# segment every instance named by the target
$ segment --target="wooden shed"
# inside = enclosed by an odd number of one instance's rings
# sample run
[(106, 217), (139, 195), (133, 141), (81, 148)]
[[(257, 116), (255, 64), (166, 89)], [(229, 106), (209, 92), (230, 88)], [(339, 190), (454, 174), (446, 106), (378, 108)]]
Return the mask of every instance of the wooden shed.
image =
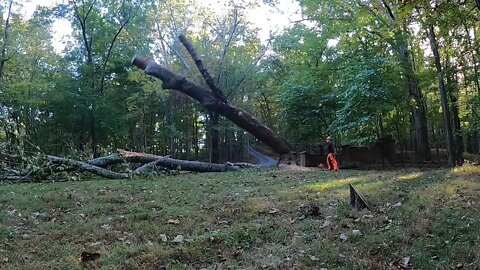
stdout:
[(298, 159), (299, 157), (298, 163), (300, 166), (309, 167), (316, 167), (321, 163), (325, 163), (326, 157), (325, 155), (319, 154), (313, 154), (309, 153), (306, 151), (301, 151), (303, 152), (299, 152)]

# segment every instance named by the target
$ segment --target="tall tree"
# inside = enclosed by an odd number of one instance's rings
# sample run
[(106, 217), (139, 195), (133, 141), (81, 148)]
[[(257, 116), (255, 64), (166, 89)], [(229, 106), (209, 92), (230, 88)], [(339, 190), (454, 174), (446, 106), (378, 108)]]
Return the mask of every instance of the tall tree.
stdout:
[[(408, 16), (411, 16), (408, 11), (412, 9), (407, 5), (402, 6), (402, 2), (393, 1), (390, 3), (384, 0), (381, 1), (385, 13), (391, 22), (390, 26), (394, 35), (394, 39), (391, 41), (392, 45), (399, 55), (401, 60), (401, 65), (404, 71), (408, 88), (408, 92), (414, 103), (412, 107), (413, 122), (415, 127), (417, 158), (421, 160), (431, 160), (431, 153), (428, 135), (426, 112), (426, 104), (415, 72), (414, 65), (408, 45), (407, 17), (399, 16), (400, 10)], [(397, 11), (395, 15), (395, 10)]]
[(445, 136), (447, 144), (448, 160), (448, 166), (454, 166), (456, 161), (456, 154), (454, 148), (454, 139), (452, 131), (450, 111), (445, 83), (444, 74), (444, 70), (442, 67), (438, 44), (434, 28), (431, 23), (428, 27), (427, 34), (429, 38), (431, 47), (434, 57), (435, 64), (437, 71), (438, 82), (441, 99)]
[[(3, 77), (3, 76), (5, 64), (9, 59), (8, 50), (10, 41), (9, 37), (10, 25), (10, 21), (12, 13), (12, 8), (14, 1), (10, 0), (8, 4), (8, 7), (6, 13), (6, 18), (3, 27), (3, 35), (1, 48), (0, 69), (0, 81)], [(0, 10), (3, 15), (3, 6)]]
[[(85, 63), (85, 74), (86, 86), (90, 90), (89, 119), (92, 153), (95, 158), (99, 155), (98, 147), (99, 127), (98, 129), (97, 112), (98, 106), (96, 98), (104, 92), (106, 76), (106, 69), (119, 36), (128, 24), (133, 16), (133, 6), (126, 1), (107, 3), (96, 0), (84, 1), (79, 6), (76, 1), (69, 2), (73, 7), (74, 18), (80, 34), (84, 49)], [(98, 40), (98, 51), (94, 46), (94, 40)]]

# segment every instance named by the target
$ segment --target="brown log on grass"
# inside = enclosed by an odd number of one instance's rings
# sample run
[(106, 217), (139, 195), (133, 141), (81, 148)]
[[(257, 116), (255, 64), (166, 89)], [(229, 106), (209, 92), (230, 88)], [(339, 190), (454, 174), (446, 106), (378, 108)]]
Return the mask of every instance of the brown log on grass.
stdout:
[(229, 164), (220, 164), (210, 163), (195, 161), (182, 160), (174, 159), (166, 157), (159, 157), (159, 158), (138, 168), (134, 172), (134, 174), (150, 174), (154, 171), (157, 166), (175, 170), (180, 170), (202, 172), (217, 172), (234, 171), (240, 168), (237, 166), (233, 166)]
[(125, 173), (119, 173), (115, 172), (96, 166), (80, 161), (48, 155), (47, 158), (49, 162), (56, 165), (60, 165), (64, 164), (80, 170), (87, 171), (106, 178), (115, 179), (122, 179), (129, 178), (129, 175)]
[[(204, 107), (225, 117), (254, 136), (280, 154), (287, 154), (293, 152), (293, 147), (288, 141), (274, 132), (255, 118), (245, 111), (230, 104), (218, 93), (219, 89), (215, 85), (211, 85), (210, 79), (211, 77), (203, 66), (199, 67), (202, 74), (211, 87), (215, 90), (215, 93), (205, 88), (198, 85), (184, 76), (159, 65), (152, 59), (147, 59), (141, 56), (137, 56), (132, 59), (132, 64), (145, 71), (145, 73), (161, 80), (163, 89), (171, 89), (179, 91), (191, 97), (199, 102)], [(201, 61), (197, 55), (190, 53), (198, 66)], [(182, 42), (184, 45), (186, 40), (183, 36)]]

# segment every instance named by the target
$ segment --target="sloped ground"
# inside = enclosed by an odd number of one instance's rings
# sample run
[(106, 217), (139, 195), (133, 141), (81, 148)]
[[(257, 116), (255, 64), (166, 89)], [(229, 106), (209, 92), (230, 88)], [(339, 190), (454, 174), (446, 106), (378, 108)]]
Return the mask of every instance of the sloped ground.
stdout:
[[(314, 169), (308, 170), (268, 169), (223, 173), (187, 174), (161, 178), (140, 180), (95, 180), (79, 182), (4, 185), (0, 186), (0, 268), (7, 269), (263, 269), (397, 269), (412, 267), (416, 269), (480, 269), (480, 167), (466, 166), (453, 171), (446, 169), (424, 171), (416, 169), (393, 171), (343, 171), (336, 173)], [(357, 212), (348, 206), (350, 182), (363, 192), (372, 207), (372, 211)]]

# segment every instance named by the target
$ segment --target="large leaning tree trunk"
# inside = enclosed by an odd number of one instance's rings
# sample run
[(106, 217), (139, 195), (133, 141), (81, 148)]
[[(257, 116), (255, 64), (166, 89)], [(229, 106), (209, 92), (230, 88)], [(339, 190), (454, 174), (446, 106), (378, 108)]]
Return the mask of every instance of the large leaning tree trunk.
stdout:
[(132, 61), (133, 64), (143, 70), (148, 74), (161, 80), (163, 89), (170, 89), (179, 91), (191, 97), (196, 100), (207, 109), (223, 116), (230, 120), (238, 126), (244, 129), (273, 149), (276, 152), (282, 155), (293, 153), (293, 147), (288, 141), (276, 133), (245, 111), (230, 104), (222, 92), (214, 83), (212, 78), (189, 42), (184, 36), (180, 36), (180, 39), (191, 55), (205, 80), (211, 91), (196, 84), (184, 76), (157, 64), (154, 60), (136, 56)]

